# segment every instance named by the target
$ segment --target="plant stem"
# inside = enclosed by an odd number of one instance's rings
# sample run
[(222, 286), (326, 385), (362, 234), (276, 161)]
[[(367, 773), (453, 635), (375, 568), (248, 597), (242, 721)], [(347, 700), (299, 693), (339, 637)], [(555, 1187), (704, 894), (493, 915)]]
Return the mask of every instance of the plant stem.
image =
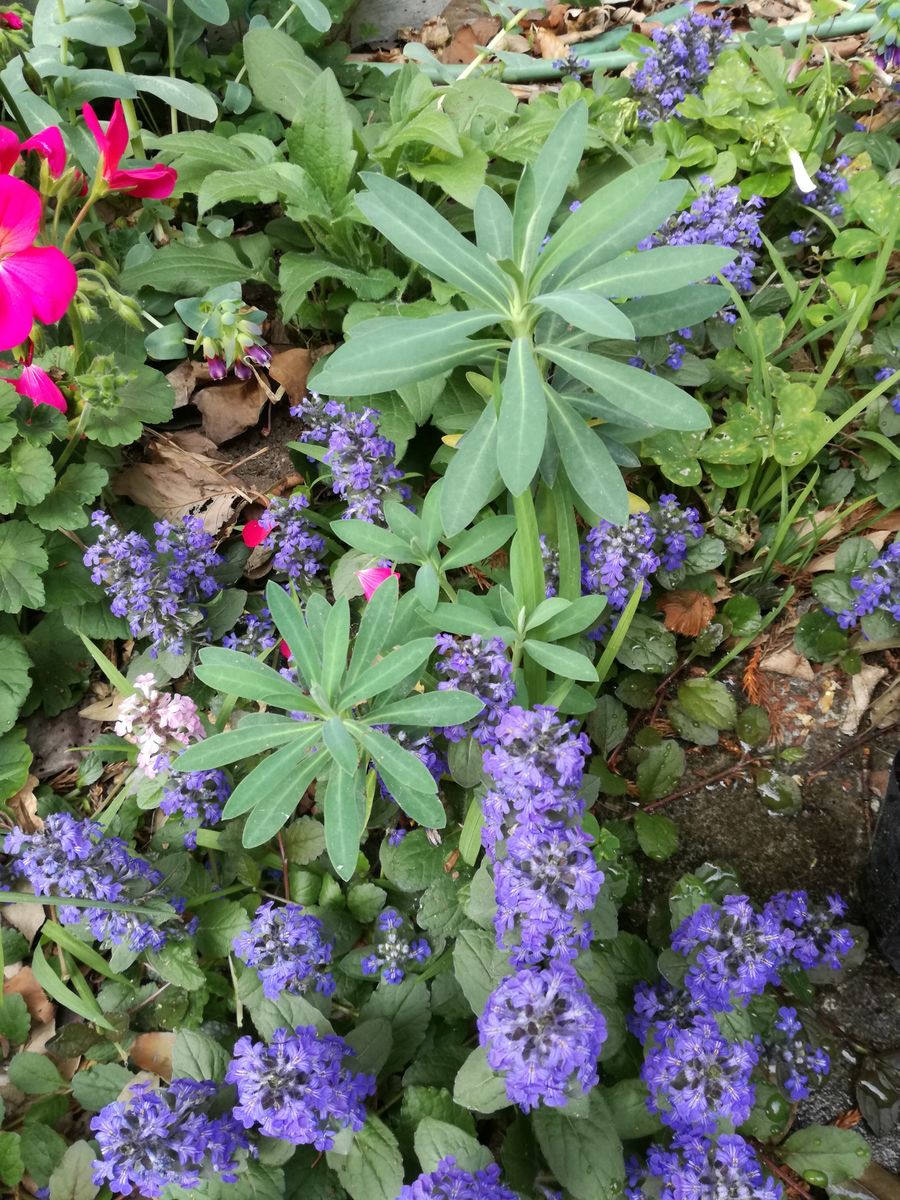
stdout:
[[(289, 6), (272, 28), (274, 30), (280, 29), (285, 24), (293, 9), (293, 4), (289, 4)], [(246, 65), (244, 63), (235, 78), (234, 83), (240, 83), (246, 73)]]
[[(175, 62), (174, 17), (174, 0), (167, 0), (166, 15), (168, 70), (170, 78), (175, 79), (176, 75)], [(178, 112), (174, 105), (170, 105), (171, 125), (172, 134), (178, 134)]]
[[(130, 149), (131, 153), (136, 148), (141, 157), (145, 156), (141, 139), (140, 126), (133, 100), (129, 98), (123, 98), (121, 102), (131, 141), (133, 145)], [(124, 78), (129, 76), (121, 52), (119, 48), (110, 46), (107, 50), (108, 58), (113, 71)]]
[(87, 414), (90, 407), (89, 403), (85, 403), (82, 409), (74, 428), (71, 433), (68, 441), (56, 463), (56, 472), (60, 472), (70, 459), (80, 441), (86, 421)]

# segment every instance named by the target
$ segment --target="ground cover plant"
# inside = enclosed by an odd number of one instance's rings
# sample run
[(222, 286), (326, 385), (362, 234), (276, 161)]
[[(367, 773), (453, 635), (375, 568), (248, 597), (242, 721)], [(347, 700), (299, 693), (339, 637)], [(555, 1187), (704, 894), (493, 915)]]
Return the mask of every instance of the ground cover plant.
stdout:
[[(760, 1200), (878, 1195), (860, 1117), (823, 1122), (808, 1102), (850, 1045), (821, 994), (861, 965), (868, 937), (850, 897), (790, 879), (760, 895), (725, 862), (704, 862), (662, 808), (692, 786), (692, 755), (720, 753), (710, 784), (742, 774), (783, 822), (803, 809), (796, 747), (756, 678), (763, 639), (779, 631), (796, 663), (833, 663), (861, 696), (887, 673), (900, 619), (898, 237), (895, 6), (882, 3), (845, 57), (734, 12), (683, 11), (624, 37), (635, 66), (607, 75), (572, 50), (526, 104), (499, 77), (523, 57), (497, 46), (457, 79), (427, 53), (390, 71), (346, 60), (345, 5), (303, 0), (276, 12), (204, 0), (121, 6), (103, 0), (0, 13), (0, 351), (0, 800), (2, 804), (0, 1182), (15, 1197), (258, 1200)], [(870, 1134), (896, 1123), (892, 1060), (870, 1055), (857, 1097)], [(877, 719), (892, 728), (896, 687), (887, 681)], [(523, 26), (524, 14), (493, 5), (509, 30)]]

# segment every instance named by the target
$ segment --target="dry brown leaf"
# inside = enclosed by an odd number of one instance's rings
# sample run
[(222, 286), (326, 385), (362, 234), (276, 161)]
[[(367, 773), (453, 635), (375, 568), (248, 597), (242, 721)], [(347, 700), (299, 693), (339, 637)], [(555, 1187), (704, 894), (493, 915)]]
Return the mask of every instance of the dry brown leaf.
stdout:
[(98, 700), (79, 710), (79, 716), (87, 720), (105, 723), (111, 723), (118, 719), (120, 708), (126, 697), (116, 696), (115, 697)]
[(222, 465), (206, 455), (187, 451), (170, 439), (160, 439), (151, 445), (147, 461), (128, 467), (113, 479), (112, 489), (116, 494), (127, 496), (160, 517), (175, 520), (188, 513), (195, 513), (201, 517), (206, 531), (215, 534), (230, 521), (241, 502), (250, 499), (235, 477), (224, 473)]
[(185, 360), (172, 370), (166, 374), (166, 378), (173, 388), (175, 395), (174, 408), (182, 407), (188, 403), (198, 383), (210, 381), (207, 365), (196, 362)]
[(138, 1035), (130, 1046), (128, 1053), (136, 1065), (143, 1070), (148, 1071), (167, 1080), (171, 1079), (172, 1071), (172, 1056), (176, 1035), (171, 1032), (152, 1032)]
[[(819, 556), (810, 562), (807, 568), (807, 572), (814, 573), (825, 571), (834, 571), (836, 564), (836, 551)], [(875, 549), (880, 551), (890, 535), (888, 530), (871, 530), (861, 536), (872, 544)]]
[(441, 15), (427, 20), (422, 24), (418, 39), (428, 49), (433, 52), (441, 50), (451, 39), (450, 27)]
[(15, 903), (2, 906), (2, 920), (22, 934), (30, 943), (46, 919), (46, 913), (44, 908), (41, 904)]
[(205, 387), (194, 393), (193, 402), (202, 414), (202, 431), (217, 446), (234, 438), (246, 430), (255, 426), (267, 396), (254, 377), (244, 381), (235, 379)]
[(550, 30), (539, 27), (533, 29), (535, 45), (541, 58), (545, 60), (567, 60), (569, 55), (569, 44)]
[(871, 665), (866, 665), (851, 677), (851, 694), (840, 730), (842, 733), (850, 735), (855, 734), (865, 713), (869, 707), (874, 691), (878, 684), (888, 673), (887, 668)]
[[(312, 364), (311, 352), (307, 349), (292, 347), (287, 349), (274, 352), (267, 371), (270, 377), (283, 387), (288, 400), (299, 403), (306, 391), (307, 381)], [(450, 39), (448, 29), (445, 41)]]
[(811, 682), (815, 679), (815, 675), (808, 660), (788, 647), (766, 656), (759, 664), (761, 670)]
[(874, 1200), (900, 1200), (900, 1177), (873, 1162), (853, 1184), (853, 1195), (861, 1200), (865, 1197), (870, 1197)]
[[(24, 965), (12, 978), (4, 979), (3, 988), (4, 995), (16, 994), (21, 995), (34, 1022), (43, 1026), (51, 1020), (55, 1012), (55, 1006), (35, 978), (32, 969)], [(43, 910), (38, 906), (28, 906), (35, 908), (43, 915)]]
[(39, 782), (38, 776), (29, 774), (25, 784), (16, 794), (6, 801), (13, 814), (16, 824), (26, 833), (41, 832), (44, 827), (44, 822), (37, 814), (37, 799), (34, 793), (34, 788)]
[(442, 62), (449, 63), (466, 64), (475, 60), (479, 52), (479, 47), (487, 45), (500, 29), (500, 22), (492, 18), (480, 17), (458, 28), (454, 34), (452, 39), (439, 56)]
[(698, 636), (709, 624), (715, 614), (715, 605), (709, 596), (702, 592), (688, 589), (677, 589), (667, 593), (657, 601), (657, 608), (664, 613), (664, 623), (667, 630), (693, 637)]

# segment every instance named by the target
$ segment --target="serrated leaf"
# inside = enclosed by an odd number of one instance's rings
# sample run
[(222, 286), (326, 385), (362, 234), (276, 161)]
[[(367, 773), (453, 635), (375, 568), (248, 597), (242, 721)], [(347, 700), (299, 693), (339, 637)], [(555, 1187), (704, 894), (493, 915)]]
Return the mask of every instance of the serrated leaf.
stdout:
[(0, 469), (0, 514), (9, 514), (19, 505), (34, 505), (43, 500), (52, 489), (56, 479), (52, 456), (48, 450), (25, 441), (13, 445), (8, 463)]
[(84, 506), (93, 502), (107, 482), (108, 472), (96, 463), (70, 464), (53, 488), (41, 501), (30, 508), (28, 515), (30, 520), (41, 528), (49, 530), (76, 530), (86, 525), (89, 518)]
[(93, 1162), (96, 1155), (87, 1141), (77, 1141), (69, 1147), (60, 1163), (51, 1176), (49, 1187), (49, 1200), (94, 1200), (100, 1190), (99, 1185), (93, 1184)]
[(98, 1112), (108, 1104), (114, 1102), (122, 1090), (136, 1078), (133, 1073), (117, 1063), (108, 1063), (95, 1066), (77, 1073), (72, 1082), (72, 1092), (79, 1105), (87, 1112)]
[(26, 522), (13, 520), (0, 523), (0, 612), (17, 613), (25, 606), (39, 610), (44, 604), (44, 587), (40, 577), (49, 565), (42, 533)]
[(720, 730), (733, 729), (737, 720), (737, 704), (724, 684), (717, 680), (708, 678), (695, 678), (688, 680), (679, 687), (677, 695), (679, 704), (692, 719)]
[(645, 752), (637, 770), (637, 782), (638, 792), (642, 800), (657, 800), (667, 795), (684, 773), (685, 767), (684, 752), (678, 743), (670, 739), (656, 746), (652, 746)]
[(172, 1054), (172, 1070), (174, 1078), (186, 1078), (196, 1080), (213, 1080), (219, 1083), (223, 1080), (230, 1056), (224, 1048), (211, 1038), (201, 1032), (193, 1030), (179, 1030), (176, 1036)]
[(663, 815), (648, 813), (639, 810), (635, 814), (635, 830), (641, 850), (650, 858), (656, 861), (665, 861), (674, 853), (678, 845), (678, 832), (675, 823)]
[(623, 1192), (625, 1173), (622, 1146), (606, 1101), (599, 1089), (590, 1093), (587, 1116), (571, 1117), (566, 1110), (542, 1107), (536, 1110), (532, 1117), (534, 1131), (544, 1156), (557, 1179), (576, 1200), (616, 1200)]
[(485, 1168), (493, 1162), (493, 1157), (488, 1149), (479, 1143), (477, 1139), (455, 1125), (429, 1117), (423, 1117), (415, 1132), (414, 1140), (415, 1151), (423, 1172), (433, 1172), (444, 1158), (452, 1157), (459, 1168), (472, 1173)]
[(363, 1129), (356, 1133), (348, 1153), (344, 1155), (328, 1150), (326, 1157), (328, 1164), (336, 1173), (340, 1182), (353, 1200), (395, 1200), (403, 1185), (403, 1161), (395, 1136), (377, 1116), (370, 1114)]

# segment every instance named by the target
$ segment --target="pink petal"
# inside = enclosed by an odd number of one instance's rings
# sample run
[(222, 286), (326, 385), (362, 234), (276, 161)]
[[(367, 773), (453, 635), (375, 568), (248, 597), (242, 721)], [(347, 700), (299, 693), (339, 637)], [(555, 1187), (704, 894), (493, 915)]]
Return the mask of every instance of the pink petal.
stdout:
[(61, 132), (57, 126), (51, 126), (34, 135), (23, 143), (21, 149), (25, 151), (33, 150), (46, 159), (51, 173), (54, 178), (59, 178), (66, 168), (67, 153)]
[(85, 123), (96, 141), (100, 155), (105, 158), (107, 150), (107, 138), (98, 119), (90, 103), (85, 102), (83, 106), (82, 113)]
[(362, 587), (366, 601), (370, 601), (377, 588), (389, 578), (400, 578), (398, 574), (388, 567), (373, 567), (355, 573)]
[(112, 189), (125, 191), (136, 197), (163, 199), (171, 195), (177, 181), (177, 173), (173, 168), (162, 165), (150, 166), (152, 167), (107, 172), (107, 179)]
[(29, 365), (22, 368), (20, 378), (12, 384), (20, 395), (31, 397), (35, 405), (48, 404), (65, 414), (67, 408), (66, 401), (62, 393), (47, 372), (42, 368), (36, 365)]
[(30, 302), (33, 312), (42, 323), (51, 324), (59, 320), (65, 313), (77, 289), (77, 277), (74, 267), (62, 252), (54, 247), (31, 247), (8, 257), (0, 262), (0, 271), (6, 279), (13, 278), (30, 293)]
[(31, 292), (23, 285), (19, 279), (9, 274), (7, 268), (10, 260), (0, 261), (0, 350), (8, 350), (24, 342), (29, 336), (34, 320)]
[(0, 255), (9, 255), (32, 246), (38, 231), (42, 207), (39, 194), (23, 181), (8, 175), (0, 175)]
[(280, 651), (282, 655), (285, 659), (290, 659), (292, 656), (290, 648), (285, 640), (280, 641)]
[(19, 158), (20, 146), (18, 137), (13, 130), (0, 126), (0, 173), (9, 174), (15, 166)]
[(266, 526), (259, 520), (251, 520), (244, 525), (242, 532), (242, 537), (245, 544), (249, 547), (254, 548), (263, 542), (270, 532), (271, 526)]
[(24, 22), (20, 16), (10, 11), (0, 13), (0, 21), (9, 28), (16, 30), (21, 30), (24, 26)]
[(106, 130), (106, 147), (104, 173), (107, 179), (118, 169), (119, 162), (128, 149), (130, 140), (127, 123), (122, 105), (120, 100), (115, 100), (112, 114)]

